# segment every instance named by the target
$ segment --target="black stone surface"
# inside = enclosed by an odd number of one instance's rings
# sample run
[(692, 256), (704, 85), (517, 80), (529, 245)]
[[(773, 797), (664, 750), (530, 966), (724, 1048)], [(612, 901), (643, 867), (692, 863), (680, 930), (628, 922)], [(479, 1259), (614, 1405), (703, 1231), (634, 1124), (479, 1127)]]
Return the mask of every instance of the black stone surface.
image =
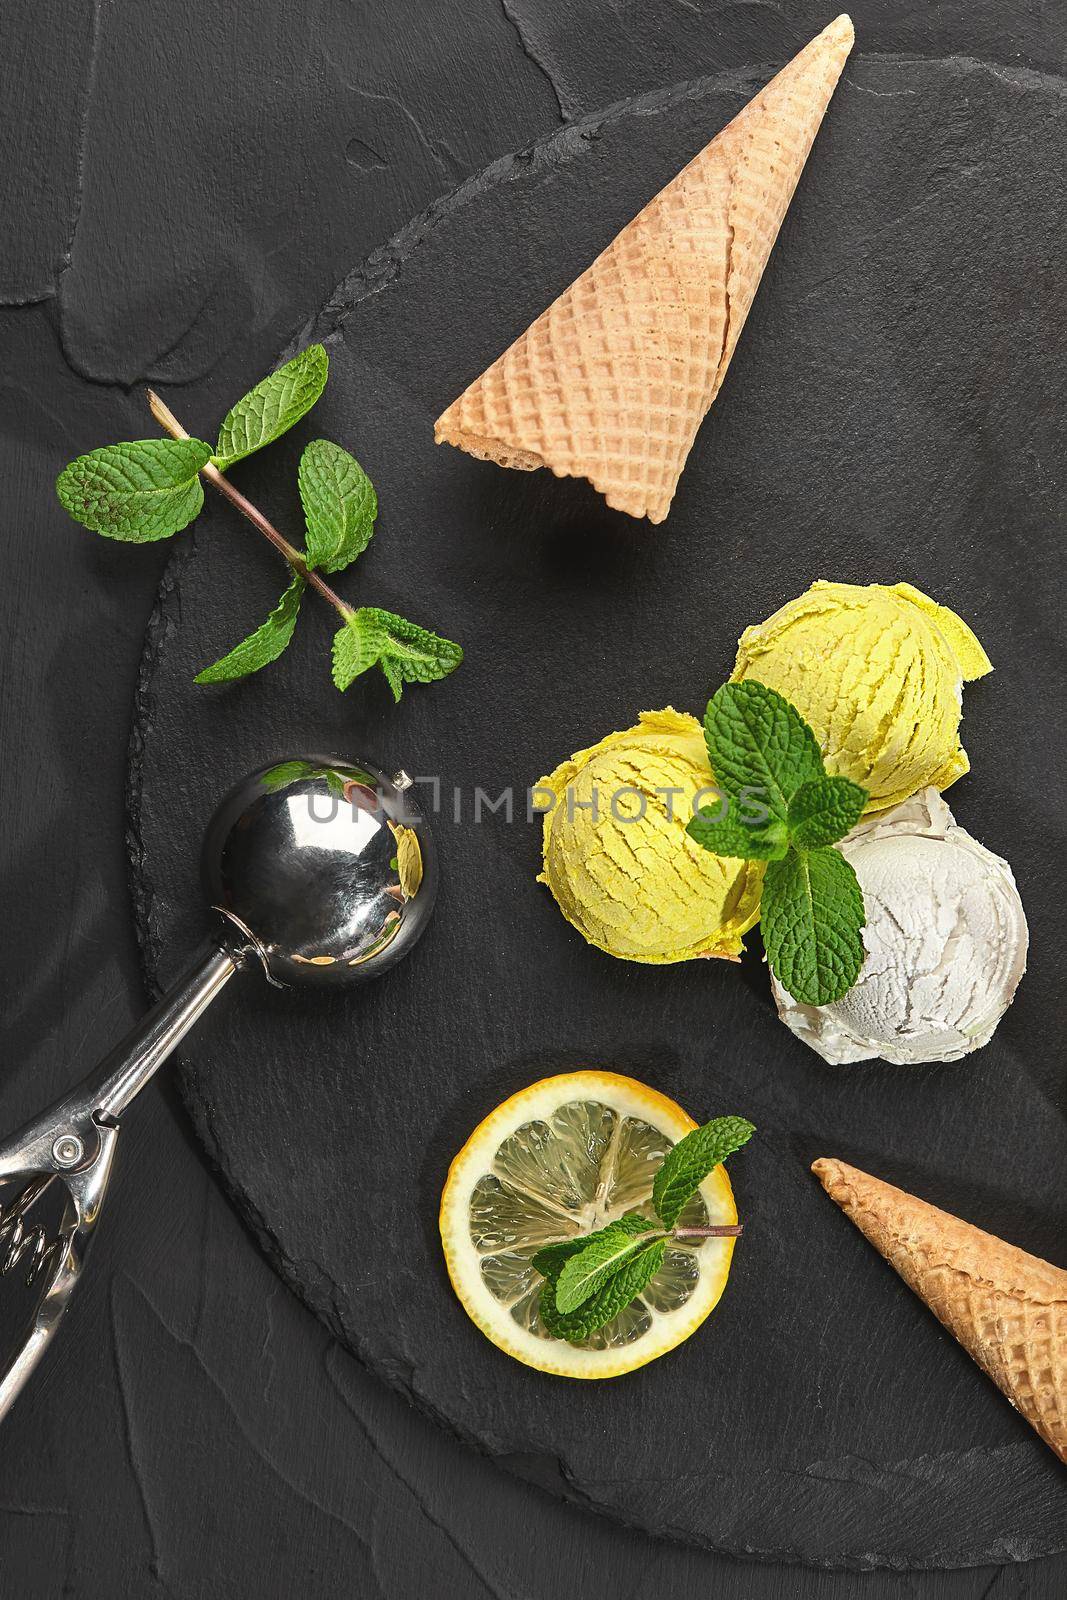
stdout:
[[(952, 1566), (1025, 1559), (1064, 1547), (1065, 1477), (1049, 1453), (825, 1199), (805, 1170), (815, 1154), (842, 1154), (1052, 1259), (1063, 1253), (1063, 1069), (1045, 1048), (1063, 1029), (1057, 840), (1062, 833), (1063, 560), (1054, 518), (1067, 476), (1058, 419), (1063, 359), (1064, 221), (1056, 206), (1066, 112), (1058, 81), (1013, 67), (861, 55), (851, 61), (786, 224), (722, 395), (698, 441), (667, 525), (657, 532), (607, 511), (588, 486), (502, 472), (432, 445), (432, 418), (759, 85), (761, 72), (730, 72), (621, 104), (489, 169), (411, 225), (349, 278), (303, 335), (327, 340), (332, 382), (314, 417), (271, 456), (235, 474), (285, 524), (296, 525), (292, 464), (312, 430), (356, 451), (380, 492), (378, 536), (343, 591), (416, 617), (466, 644), (463, 669), (394, 709), (375, 678), (337, 698), (325, 679), (330, 619), (309, 609), (295, 647), (267, 675), (213, 694), (190, 679), (266, 607), (280, 574), (227, 508), (211, 508), (168, 571), (147, 652), (133, 762), (132, 821), (141, 926), (155, 978), (165, 980), (203, 924), (196, 883), (196, 841), (217, 794), (246, 768), (309, 743), (440, 778), (443, 885), (435, 928), (406, 964), (351, 1000), (275, 995), (249, 982), (188, 1048), (182, 1087), (198, 1131), (270, 1258), (343, 1343), (426, 1412), (535, 1480), (647, 1530), (734, 1552), (861, 1566)], [(758, 963), (641, 970), (586, 949), (535, 885), (537, 831), (523, 817), (523, 790), (569, 751), (667, 701), (694, 711), (728, 671), (736, 633), (817, 578), (915, 582), (973, 623), (999, 671), (967, 692), (964, 732), (975, 770), (950, 796), (960, 821), (1013, 861), (1032, 923), (1032, 970), (992, 1046), (959, 1068), (829, 1070), (776, 1023)], [(702, 1117), (727, 1108), (751, 1114), (761, 1133), (734, 1172), (746, 1234), (721, 1310), (685, 1349), (619, 1384), (578, 1387), (528, 1372), (488, 1347), (451, 1298), (434, 1230), (446, 1164), (479, 1116), (534, 1076), (579, 1063), (605, 1064), (650, 1080)], [(516, 791), (516, 815), (473, 814), (475, 792)]]
[[(122, 849), (126, 747), (145, 624), (168, 548), (113, 547), (73, 528), (50, 492), (56, 469), (76, 452), (148, 429), (139, 383), (153, 374), (191, 425), (207, 428), (265, 367), (343, 272), (458, 178), (595, 108), (701, 74), (782, 61), (828, 19), (824, 7), (720, 0), (485, 0), (319, 0), (308, 6), (259, 0), (250, 30), (241, 13), (208, 0), (147, 7), (139, 0), (6, 0), (0, 15), (0, 350), (0, 477), (4, 491), (4, 581), (0, 586), (0, 878), (4, 890), (0, 1121), (11, 1128), (59, 1093), (131, 1026), (146, 1004)], [(1067, 1583), (1067, 1558), (926, 1573), (834, 1572), (789, 1564), (741, 1562), (629, 1531), (520, 1482), (434, 1425), (348, 1354), (276, 1278), (225, 1200), (165, 1073), (130, 1115), (92, 1264), (62, 1334), (0, 1438), (0, 1594), (19, 1600), (347, 1596), (410, 1600), (441, 1594), (502, 1600), (614, 1600), (634, 1594), (743, 1600), (1059, 1600)], [(1061, 93), (1066, 37), (1058, 7), (986, 0), (903, 8), (891, 0), (867, 0), (854, 10), (863, 50), (972, 58), (1044, 72), (1050, 93)], [(1, 1328), (16, 1288), (4, 1283)], [(1054, 186), (1039, 212), (1058, 207)]]

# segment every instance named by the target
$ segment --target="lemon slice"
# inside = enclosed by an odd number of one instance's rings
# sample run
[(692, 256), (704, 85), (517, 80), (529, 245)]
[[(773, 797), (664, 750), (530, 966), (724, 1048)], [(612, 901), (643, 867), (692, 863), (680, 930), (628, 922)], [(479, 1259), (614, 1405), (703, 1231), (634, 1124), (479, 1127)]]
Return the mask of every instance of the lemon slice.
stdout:
[[(647, 1364), (689, 1337), (716, 1305), (726, 1284), (735, 1240), (731, 1236), (670, 1245), (661, 1268), (634, 1302), (580, 1345), (550, 1337), (538, 1319), (542, 1280), (530, 1260), (543, 1245), (594, 1231), (630, 1209), (646, 1210), (651, 1218), (652, 1179), (668, 1149), (697, 1125), (675, 1102), (631, 1078), (604, 1071), (581, 1070), (541, 1080), (503, 1102), (475, 1130), (452, 1163), (442, 1198), (439, 1226), (452, 1287), (472, 1320), (495, 1345), (521, 1362), (545, 1372), (585, 1379), (615, 1377)], [(722, 1164), (709, 1175), (679, 1217), (679, 1226), (737, 1223), (737, 1214), (729, 1180)]]

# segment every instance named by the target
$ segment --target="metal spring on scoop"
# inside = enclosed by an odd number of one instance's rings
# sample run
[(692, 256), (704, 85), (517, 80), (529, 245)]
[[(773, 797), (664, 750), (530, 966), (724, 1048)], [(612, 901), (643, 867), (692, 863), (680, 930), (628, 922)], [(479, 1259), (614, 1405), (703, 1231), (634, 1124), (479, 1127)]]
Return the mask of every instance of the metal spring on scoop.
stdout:
[(52, 1258), (59, 1246), (59, 1239), (48, 1240), (43, 1227), (27, 1228), (25, 1219), (27, 1213), (51, 1182), (51, 1176), (33, 1179), (8, 1204), (0, 1203), (0, 1277), (7, 1276), (23, 1259), (28, 1258), (26, 1285), (31, 1286)]

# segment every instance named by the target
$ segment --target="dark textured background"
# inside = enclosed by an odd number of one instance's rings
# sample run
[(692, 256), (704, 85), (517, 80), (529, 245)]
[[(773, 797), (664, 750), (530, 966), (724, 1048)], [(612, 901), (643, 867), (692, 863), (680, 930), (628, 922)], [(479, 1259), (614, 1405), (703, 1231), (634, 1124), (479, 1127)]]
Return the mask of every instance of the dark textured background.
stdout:
[[(8, 562), (1, 635), (5, 910), (4, 1121), (10, 1125), (60, 1090), (143, 1006), (122, 849), (125, 750), (140, 642), (164, 553), (112, 548), (75, 531), (51, 500), (50, 478), (68, 456), (109, 438), (147, 433), (140, 395), (122, 387), (152, 376), (195, 427), (265, 367), (340, 275), (423, 204), (490, 160), (608, 102), (716, 70), (783, 60), (826, 19), (811, 7), (601, 3), (578, 9), (540, 3), (270, 6), (231, 15), (199, 1), (161, 11), (136, 4), (9, 4), (2, 17), (4, 244), (0, 281), (4, 359), (0, 377)], [(487, 1594), (537, 1600), (568, 1587), (582, 1594), (1014, 1596), (1063, 1592), (1063, 1562), (949, 1575), (823, 1575), (797, 1568), (751, 1568), (657, 1544), (560, 1505), (467, 1452), (360, 1371), (275, 1280), (220, 1197), (165, 1086), (148, 1094), (132, 1121), (88, 1282), (38, 1383), (5, 1426), (0, 1472), (0, 1593), (16, 1595)], [(965, 55), (1042, 70), (1044, 93), (1059, 95), (1065, 35), (1051, 8), (987, 6), (861, 7), (855, 16), (865, 50)], [(1040, 495), (1043, 463), (1035, 453), (1032, 492)]]

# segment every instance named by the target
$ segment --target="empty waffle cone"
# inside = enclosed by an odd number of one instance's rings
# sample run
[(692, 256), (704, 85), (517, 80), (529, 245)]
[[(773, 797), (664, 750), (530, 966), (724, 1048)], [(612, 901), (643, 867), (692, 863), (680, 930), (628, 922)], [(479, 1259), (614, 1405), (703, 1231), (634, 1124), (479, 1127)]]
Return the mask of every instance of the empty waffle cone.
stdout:
[(719, 390), (766, 263), (854, 38), (851, 20), (842, 14), (790, 62), (676, 178), (653, 199), (592, 264), (437, 420), (434, 438), (501, 465), (527, 470), (547, 465), (558, 476), (587, 477), (615, 509), (662, 523), (699, 425)]
[(1062, 1461), (1067, 1461), (1067, 1272), (836, 1159), (819, 1159), (812, 1168), (831, 1197), (984, 1370)]

